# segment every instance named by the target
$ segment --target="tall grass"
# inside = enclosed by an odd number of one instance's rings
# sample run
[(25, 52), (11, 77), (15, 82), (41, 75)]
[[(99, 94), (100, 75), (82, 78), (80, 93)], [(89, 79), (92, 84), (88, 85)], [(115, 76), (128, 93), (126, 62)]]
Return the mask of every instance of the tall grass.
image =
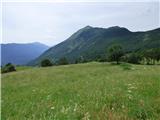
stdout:
[(95, 63), (91, 63), (72, 65), (67, 65), (54, 67), (28, 69), (20, 71), (2, 75), (2, 120), (138, 120), (158, 120), (160, 117), (160, 68), (159, 66), (133, 65), (129, 64), (117, 65), (111, 65), (107, 63), (97, 63), (93, 62)]

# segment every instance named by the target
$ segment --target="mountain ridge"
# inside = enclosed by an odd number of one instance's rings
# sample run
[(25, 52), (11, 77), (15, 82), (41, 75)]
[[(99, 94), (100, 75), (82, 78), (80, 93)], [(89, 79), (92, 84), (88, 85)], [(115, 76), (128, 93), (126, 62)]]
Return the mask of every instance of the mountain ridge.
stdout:
[(0, 44), (1, 46), (1, 65), (4, 65), (10, 62), (10, 63), (18, 65), (24, 65), (28, 63), (30, 61), (34, 59), (44, 52), (46, 50), (49, 48), (48, 46), (38, 42), (35, 42), (31, 43), (4, 43)]
[(82, 56), (86, 59), (89, 59), (94, 60), (95, 55), (96, 56), (105, 56), (106, 50), (110, 45), (115, 44), (121, 44), (124, 48), (126, 52), (136, 51), (137, 50), (142, 49), (146, 49), (160, 46), (160, 28), (157, 28), (153, 30), (140, 32), (132, 32), (127, 29), (127, 28), (116, 26), (111, 27), (107, 28), (101, 28), (97, 27), (85, 26), (86, 27), (82, 28), (70, 36), (69, 38), (62, 42), (52, 47), (37, 58), (29, 63), (29, 65), (38, 65), (42, 59), (47, 58), (55, 62), (56, 61), (62, 57), (66, 57), (70, 62), (74, 62), (77, 59)]

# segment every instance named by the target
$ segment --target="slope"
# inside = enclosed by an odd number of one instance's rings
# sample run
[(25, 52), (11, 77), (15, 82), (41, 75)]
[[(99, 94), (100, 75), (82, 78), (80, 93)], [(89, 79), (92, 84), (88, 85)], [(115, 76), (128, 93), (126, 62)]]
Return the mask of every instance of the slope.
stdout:
[(98, 56), (105, 56), (107, 48), (111, 45), (114, 44), (121, 44), (127, 53), (128, 52), (142, 49), (146, 49), (160, 46), (160, 29), (156, 29), (151, 31), (143, 32), (132, 32), (125, 28), (116, 26), (108, 28), (99, 28), (88, 26), (85, 27), (79, 30), (66, 40), (63, 42), (53, 47), (52, 47), (41, 55), (41, 56), (34, 60), (29, 63), (29, 65), (37, 65), (42, 59), (47, 58), (51, 59), (52, 61), (56, 61), (60, 58), (62, 57), (66, 57), (68, 58), (70, 62), (74, 62), (77, 58), (82, 57), (88, 60), (92, 60), (96, 58)]
[(17, 65), (21, 65), (25, 64), (30, 61), (34, 59), (44, 52), (44, 51), (48, 49), (48, 46), (45, 45), (37, 42), (33, 43), (23, 44), (12, 43), (8, 44), (1, 44), (1, 55), (2, 53), (1, 58), (2, 56), (1, 63), (2, 65), (6, 64), (10, 62)]

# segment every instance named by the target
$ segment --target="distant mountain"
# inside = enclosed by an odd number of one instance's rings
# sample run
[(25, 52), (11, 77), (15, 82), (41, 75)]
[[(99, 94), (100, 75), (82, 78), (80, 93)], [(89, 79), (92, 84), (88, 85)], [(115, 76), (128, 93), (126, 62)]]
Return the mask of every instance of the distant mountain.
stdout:
[(32, 43), (24, 44), (11, 43), (7, 44), (1, 44), (1, 64), (4, 65), (10, 62), (17, 65), (23, 65), (34, 59), (44, 52), (44, 51), (48, 49), (49, 47), (43, 44), (36, 42)]
[(143, 32), (132, 32), (125, 28), (117, 26), (112, 27), (108, 28), (100, 28), (88, 26), (86, 26), (75, 33), (66, 40), (57, 45), (50, 48), (37, 58), (29, 63), (29, 65), (37, 65), (41, 62), (40, 61), (46, 58), (48, 58), (51, 60), (56, 61), (62, 57), (66, 57), (69, 61), (74, 62), (77, 58), (82, 57), (86, 59), (90, 59), (94, 60), (96, 56), (104, 56), (105, 58), (106, 51), (109, 46), (113, 44), (121, 44), (127, 53), (128, 52), (140, 50), (151, 48), (160, 47), (160, 28), (154, 30)]

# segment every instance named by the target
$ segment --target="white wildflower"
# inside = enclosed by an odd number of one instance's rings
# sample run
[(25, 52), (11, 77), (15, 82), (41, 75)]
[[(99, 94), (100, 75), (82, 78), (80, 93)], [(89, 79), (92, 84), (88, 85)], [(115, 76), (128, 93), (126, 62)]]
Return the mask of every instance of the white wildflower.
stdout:
[(31, 91), (35, 92), (37, 90), (34, 89)]
[(87, 113), (85, 113), (83, 118), (81, 119), (84, 120), (90, 120), (90, 115), (88, 111)]
[(65, 111), (65, 107), (63, 106), (61, 110), (62, 113), (66, 112)]
[(54, 110), (56, 108), (53, 106), (52, 105), (51, 110)]
[(132, 86), (132, 84), (128, 84), (128, 86)]
[(129, 96), (129, 99), (132, 99), (132, 96)]
[(78, 105), (76, 104), (75, 103), (74, 112), (77, 111)]
[(67, 114), (68, 110), (69, 112), (70, 107), (66, 108), (63, 106), (61, 110), (62, 113)]
[(122, 106), (123, 110), (125, 107), (123, 104)]
[(128, 93), (131, 93), (133, 91), (129, 90), (128, 89)]
[(114, 107), (112, 107), (111, 110), (114, 110)]
[(136, 87), (132, 86), (128, 89), (136, 89)]

